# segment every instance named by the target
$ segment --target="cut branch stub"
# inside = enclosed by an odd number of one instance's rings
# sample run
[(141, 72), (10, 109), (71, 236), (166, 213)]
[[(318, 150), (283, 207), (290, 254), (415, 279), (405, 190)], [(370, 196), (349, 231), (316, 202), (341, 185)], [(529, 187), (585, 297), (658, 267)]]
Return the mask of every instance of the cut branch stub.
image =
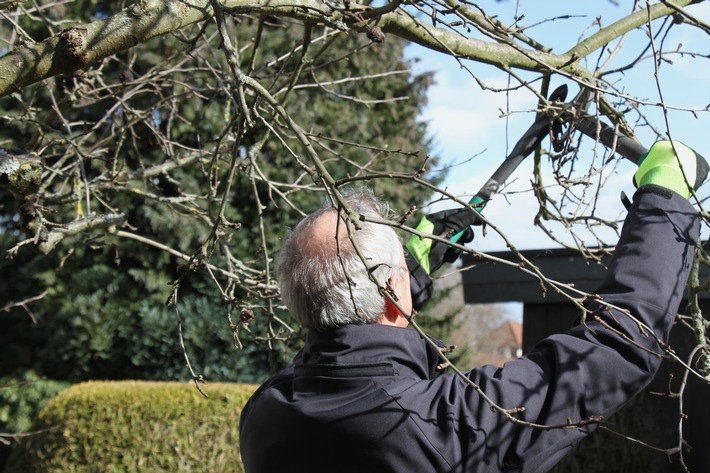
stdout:
[(18, 202), (22, 230), (27, 234), (40, 238), (39, 233), (43, 227), (41, 215), (36, 207), (36, 194), (40, 188), (42, 167), (39, 157), (32, 153), (11, 154), (6, 150), (0, 148), (0, 189), (8, 190)]

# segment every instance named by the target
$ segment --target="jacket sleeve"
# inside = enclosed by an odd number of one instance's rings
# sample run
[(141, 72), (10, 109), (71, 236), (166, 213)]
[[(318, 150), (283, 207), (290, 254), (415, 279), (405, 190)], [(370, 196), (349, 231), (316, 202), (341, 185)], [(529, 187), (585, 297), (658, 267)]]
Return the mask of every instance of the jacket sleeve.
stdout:
[[(606, 419), (650, 383), (661, 362), (662, 350), (659, 341), (666, 342), (685, 289), (699, 232), (699, 217), (691, 205), (679, 195), (659, 195), (642, 188), (636, 194), (606, 275), (597, 292), (601, 299), (615, 308), (595, 302), (587, 307), (592, 311), (567, 333), (552, 336), (540, 343), (532, 353), (501, 368), (487, 367), (471, 371), (468, 376), (493, 402), (504, 408), (524, 408), (517, 416), (521, 421), (550, 426), (563, 426), (596, 417)], [(459, 423), (457, 430), (461, 434), (461, 421), (471, 433), (459, 437), (458, 447), (465, 451), (456, 453), (504, 471), (545, 472), (555, 465), (577, 442), (591, 431), (592, 427), (541, 429), (518, 425), (491, 411), (490, 407), (475, 390), (467, 389), (451, 406)]]

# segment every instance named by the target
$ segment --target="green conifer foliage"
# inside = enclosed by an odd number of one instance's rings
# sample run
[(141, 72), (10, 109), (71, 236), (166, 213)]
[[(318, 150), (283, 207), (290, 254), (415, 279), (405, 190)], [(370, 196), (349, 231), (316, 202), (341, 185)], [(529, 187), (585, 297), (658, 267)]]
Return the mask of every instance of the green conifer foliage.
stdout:
[[(432, 77), (413, 74), (403, 55), (404, 42), (394, 37), (378, 44), (364, 36), (270, 18), (260, 21), (245, 15), (226, 20), (235, 55), (230, 56), (214, 22), (188, 28), (175, 35), (156, 38), (108, 59), (82, 76), (56, 78), (0, 100), (0, 113), (13, 119), (0, 129), (0, 144), (27, 143), (23, 150), (11, 150), (10, 158), (25, 160), (41, 171), (40, 189), (23, 198), (0, 192), (0, 242), (15, 258), (0, 261), (5, 284), (0, 290), (5, 301), (32, 300), (30, 314), (18, 304), (0, 322), (7, 343), (0, 349), (10, 357), (1, 374), (32, 368), (53, 379), (189, 379), (185, 352), (196, 375), (212, 380), (258, 381), (284, 365), (300, 345), (302, 333), (279, 304), (272, 266), (285, 231), (327, 199), (325, 190), (344, 185), (370, 185), (402, 214), (429, 196), (411, 180), (426, 162), (430, 144), (424, 123), (418, 120)], [(108, 13), (105, 2), (81, 2), (44, 11), (49, 19), (87, 21)], [(20, 19), (26, 32), (36, 40), (50, 35), (50, 24), (29, 16)], [(237, 61), (236, 67), (267, 92), (257, 95), (231, 74), (230, 58)], [(81, 232), (66, 231), (79, 223), (88, 225)], [(269, 103), (268, 96), (279, 100), (281, 110)], [(319, 162), (304, 147), (304, 136)]]

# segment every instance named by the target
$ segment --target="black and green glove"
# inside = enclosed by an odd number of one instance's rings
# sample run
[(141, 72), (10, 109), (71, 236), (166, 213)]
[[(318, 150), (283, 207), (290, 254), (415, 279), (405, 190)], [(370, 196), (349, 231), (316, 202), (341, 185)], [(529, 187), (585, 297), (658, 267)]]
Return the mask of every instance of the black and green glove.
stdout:
[(691, 188), (696, 191), (707, 177), (710, 168), (706, 160), (693, 150), (682, 143), (677, 141), (657, 141), (640, 160), (639, 168), (634, 176), (634, 183), (638, 188), (651, 185), (667, 189), (677, 193), (686, 198), (691, 197)]
[[(410, 274), (410, 280), (413, 308), (418, 311), (431, 297), (433, 293), (433, 282), (430, 275), (445, 263), (453, 263), (460, 257), (461, 250), (439, 241), (413, 235), (406, 244), (405, 257)], [(429, 215), (422, 219), (417, 228), (419, 232), (426, 233), (448, 239), (459, 244), (467, 243), (473, 240), (474, 234), (470, 226), (478, 222), (477, 216), (467, 208), (440, 211)]]

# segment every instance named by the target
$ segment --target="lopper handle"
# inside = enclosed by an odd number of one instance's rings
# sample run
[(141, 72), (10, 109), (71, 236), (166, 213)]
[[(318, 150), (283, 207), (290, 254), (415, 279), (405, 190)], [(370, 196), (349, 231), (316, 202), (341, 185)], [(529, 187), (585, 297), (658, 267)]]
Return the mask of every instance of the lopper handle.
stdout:
[(635, 140), (625, 135), (617, 133), (615, 129), (607, 124), (589, 116), (584, 116), (575, 120), (575, 128), (591, 138), (597, 139), (609, 149), (614, 151), (635, 164), (638, 165), (641, 159), (649, 150)]

